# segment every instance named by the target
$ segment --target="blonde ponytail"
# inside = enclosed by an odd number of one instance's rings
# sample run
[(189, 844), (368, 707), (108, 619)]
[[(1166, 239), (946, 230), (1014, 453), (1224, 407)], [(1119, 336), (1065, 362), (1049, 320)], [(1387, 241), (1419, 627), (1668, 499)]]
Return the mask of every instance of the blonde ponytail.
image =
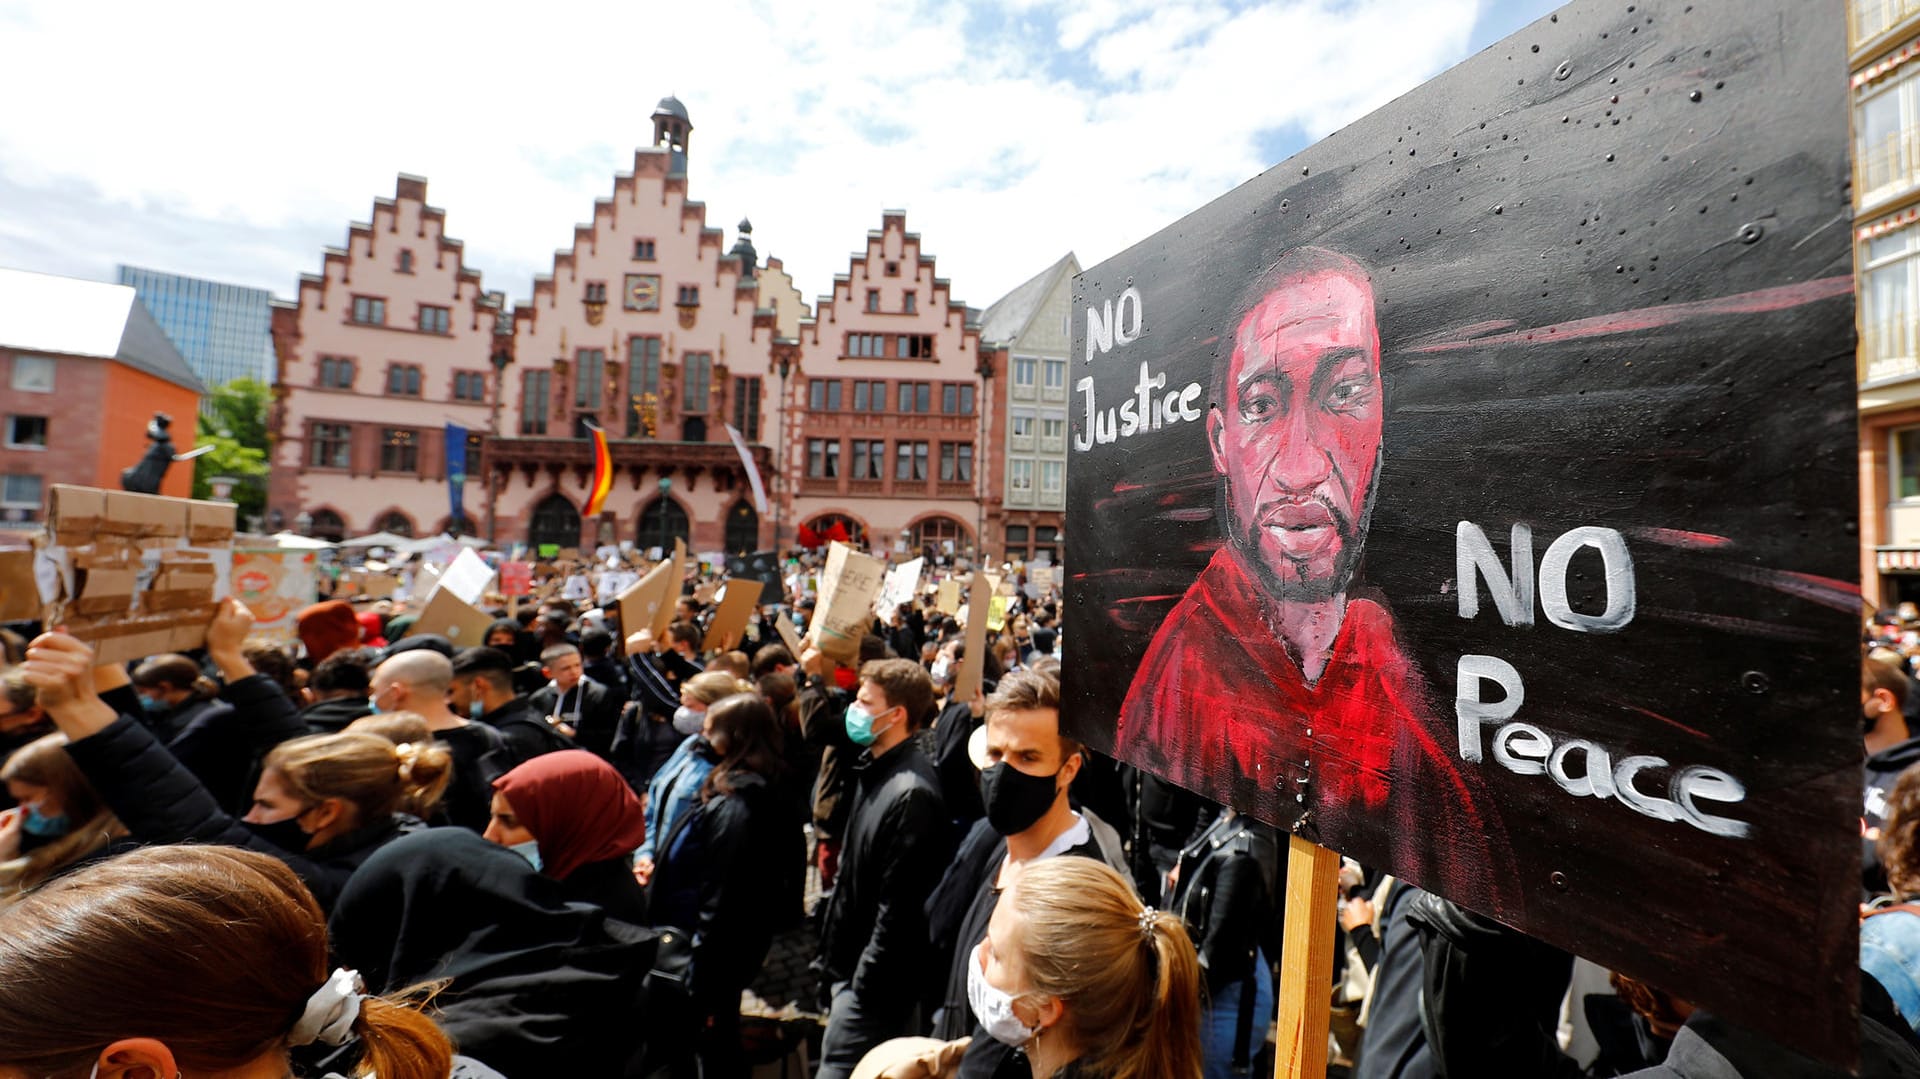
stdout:
[(405, 751), (391, 738), (358, 730), (292, 739), (273, 748), (263, 762), (263, 771), (276, 773), (290, 794), (309, 805), (327, 798), (338, 798), (356, 807), (358, 827), (401, 812), (426, 816), (438, 802), (451, 779), (452, 755), (443, 745), (424, 741), (403, 743), (412, 747)]
[(1199, 1037), (1199, 969), (1194, 946), (1177, 916), (1143, 907), (1119, 873), (1093, 859), (1063, 855), (1026, 867), (1003, 898), (1022, 919), (1020, 943), (1032, 988), (1066, 1003), (1063, 1022), (1089, 1073), (1113, 1079), (1197, 1079), (1203, 1073)]

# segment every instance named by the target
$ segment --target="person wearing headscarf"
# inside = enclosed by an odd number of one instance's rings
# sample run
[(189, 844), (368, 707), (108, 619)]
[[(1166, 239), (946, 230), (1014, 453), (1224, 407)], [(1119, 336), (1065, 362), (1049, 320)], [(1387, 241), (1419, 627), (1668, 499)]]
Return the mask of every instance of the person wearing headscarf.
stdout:
[(358, 646), (361, 642), (362, 627), (355, 617), (352, 607), (344, 601), (332, 600), (307, 606), (296, 615), (296, 631), (306, 651), (306, 665), (309, 669), (337, 651)]
[(484, 838), (519, 852), (544, 875), (557, 881), (565, 898), (593, 904), (625, 922), (645, 923), (646, 894), (632, 872), (632, 855), (645, 836), (646, 818), (639, 802), (617, 769), (586, 750), (571, 749), (540, 755), (514, 768), (493, 782), (492, 816)]
[(441, 828), (401, 837), (367, 860), (344, 889), (329, 925), (337, 961), (361, 972), (371, 992), (392, 991), (428, 982), (445, 982), (434, 1000), (436, 1019), (464, 1053), (514, 1077), (560, 1074), (592, 1076), (644, 1075), (639, 1058), (645, 1038), (667, 1024), (643, 994), (642, 980), (654, 961), (656, 933), (609, 917), (602, 908), (569, 901), (561, 882), (535, 869), (520, 854), (461, 829)]

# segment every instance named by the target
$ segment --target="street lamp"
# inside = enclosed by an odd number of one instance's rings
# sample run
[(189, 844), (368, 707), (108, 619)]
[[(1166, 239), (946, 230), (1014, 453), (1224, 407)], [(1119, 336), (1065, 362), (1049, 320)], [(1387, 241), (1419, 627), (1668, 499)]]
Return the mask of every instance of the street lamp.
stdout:
[(787, 400), (787, 381), (792, 365), (791, 356), (783, 354), (776, 361), (780, 384), (780, 392), (778, 414), (778, 428), (776, 437), (774, 478), (776, 487), (775, 496), (776, 527), (774, 537), (774, 553), (778, 561), (782, 551), (784, 500), (783, 492), (786, 488), (787, 455), (785, 445)]
[(670, 477), (663, 476), (658, 480), (659, 502), (658, 513), (660, 525), (660, 542), (659, 547), (664, 558), (670, 546), (669, 540), (667, 512), (669, 504), (669, 496), (672, 486), (672, 481)]
[[(501, 404), (504, 397), (504, 371), (513, 359), (507, 345), (511, 340), (511, 334), (502, 335), (496, 329), (496, 339), (504, 336), (506, 340), (498, 340), (490, 359), (495, 374), (493, 399), (490, 411), (488, 458), (494, 448), (490, 440), (500, 437), (499, 420)], [(489, 459), (483, 475), (487, 493), (487, 536), (489, 545), (497, 544), (497, 507), (498, 485)]]

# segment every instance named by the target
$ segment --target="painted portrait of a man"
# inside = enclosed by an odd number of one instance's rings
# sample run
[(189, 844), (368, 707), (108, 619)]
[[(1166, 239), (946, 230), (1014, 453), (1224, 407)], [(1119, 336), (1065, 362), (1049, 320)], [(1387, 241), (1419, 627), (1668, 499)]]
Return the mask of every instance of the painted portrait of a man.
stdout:
[(1439, 742), (1426, 686), (1399, 643), (1390, 607), (1356, 580), (1381, 469), (1385, 392), (1373, 285), (1365, 268), (1347, 256), (1317, 248), (1295, 248), (1259, 274), (1218, 348), (1207, 428), (1207, 449), (1219, 479), (1221, 546), (1162, 622), (1133, 676), (1115, 732), (1118, 755), (1212, 797), (1257, 809), (1283, 823), (1312, 811), (1307, 823), (1342, 828), (1389, 825), (1396, 816), (1395, 791), (1437, 782), (1454, 794), (1458, 842), (1483, 849), (1488, 829), (1474, 777), (1463, 773)]

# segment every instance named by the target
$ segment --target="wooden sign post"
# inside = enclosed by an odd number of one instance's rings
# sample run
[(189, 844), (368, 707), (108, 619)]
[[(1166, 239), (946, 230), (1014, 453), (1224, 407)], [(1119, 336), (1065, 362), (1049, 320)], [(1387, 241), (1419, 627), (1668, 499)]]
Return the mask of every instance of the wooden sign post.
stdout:
[(1293, 835), (1289, 840), (1283, 945), (1279, 987), (1275, 1079), (1323, 1079), (1326, 1075), (1340, 858), (1338, 853)]

